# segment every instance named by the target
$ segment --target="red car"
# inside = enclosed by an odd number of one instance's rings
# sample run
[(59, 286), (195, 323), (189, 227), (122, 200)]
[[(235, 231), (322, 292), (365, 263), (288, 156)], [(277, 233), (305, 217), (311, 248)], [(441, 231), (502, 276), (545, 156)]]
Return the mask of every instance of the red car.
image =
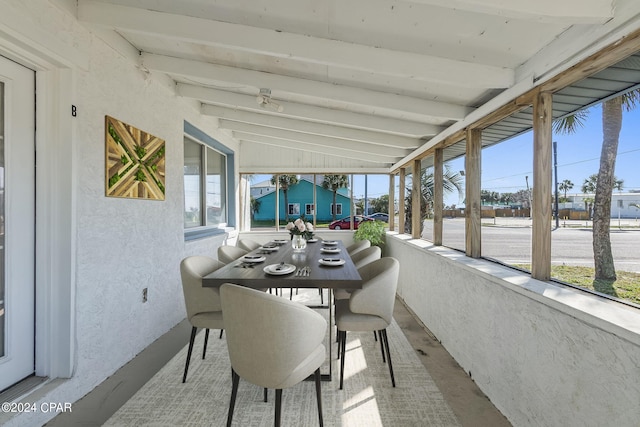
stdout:
[[(351, 229), (351, 218), (350, 216), (331, 222), (329, 225), (329, 229), (334, 230), (347, 229)], [(365, 221), (370, 221), (373, 219), (366, 218), (360, 215), (356, 215), (354, 219), (354, 229), (358, 229), (360, 222)]]

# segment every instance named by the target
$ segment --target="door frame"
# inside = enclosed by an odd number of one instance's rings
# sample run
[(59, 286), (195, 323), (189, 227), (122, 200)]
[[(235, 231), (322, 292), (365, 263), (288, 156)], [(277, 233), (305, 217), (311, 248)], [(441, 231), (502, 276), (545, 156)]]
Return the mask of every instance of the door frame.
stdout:
[(74, 237), (76, 226), (75, 199), (75, 172), (74, 167), (75, 123), (70, 111), (75, 95), (74, 64), (52, 59), (40, 46), (35, 46), (30, 39), (18, 40), (6, 36), (0, 30), (0, 54), (26, 67), (36, 71), (36, 202), (35, 287), (35, 372), (37, 376), (53, 378), (70, 378), (74, 373), (76, 355), (75, 342), (75, 258), (76, 246)]

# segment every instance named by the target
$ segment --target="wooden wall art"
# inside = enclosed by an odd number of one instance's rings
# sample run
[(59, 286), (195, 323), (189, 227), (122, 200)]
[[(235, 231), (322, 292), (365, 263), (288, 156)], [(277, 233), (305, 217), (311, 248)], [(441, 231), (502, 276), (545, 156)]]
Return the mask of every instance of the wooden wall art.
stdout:
[(105, 116), (106, 175), (106, 195), (110, 197), (116, 197), (159, 200), (165, 200), (165, 141), (109, 116)]

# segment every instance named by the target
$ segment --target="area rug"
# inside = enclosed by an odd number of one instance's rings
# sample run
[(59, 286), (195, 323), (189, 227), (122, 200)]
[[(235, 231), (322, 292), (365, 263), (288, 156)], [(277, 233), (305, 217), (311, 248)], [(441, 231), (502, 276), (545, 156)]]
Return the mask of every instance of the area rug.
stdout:
[[(415, 426), (460, 426), (455, 416), (395, 321), (387, 328), (396, 383), (396, 388), (392, 387), (388, 367), (382, 360), (379, 343), (375, 341), (373, 333), (349, 333), (345, 361), (344, 390), (339, 389), (339, 364), (336, 345), (332, 343), (332, 354), (322, 369), (323, 374), (329, 371), (328, 363), (332, 364), (333, 381), (322, 382), (323, 413), (325, 426), (373, 427), (378, 426), (396, 427)], [(231, 375), (225, 338), (219, 339), (215, 330), (210, 336), (206, 358), (202, 359), (204, 333), (198, 333), (186, 383), (181, 382), (187, 350), (186, 346), (103, 425), (112, 427), (137, 426), (225, 426), (231, 390)], [(246, 427), (273, 426), (275, 391), (269, 390), (269, 402), (263, 402), (263, 390), (241, 379), (232, 426)], [(283, 391), (282, 414), (282, 426), (318, 426), (314, 381), (306, 381)], [(301, 291), (293, 298), (312, 305), (318, 297), (318, 291)], [(318, 309), (323, 315), (328, 316), (328, 309)], [(335, 342), (335, 328), (332, 337)]]

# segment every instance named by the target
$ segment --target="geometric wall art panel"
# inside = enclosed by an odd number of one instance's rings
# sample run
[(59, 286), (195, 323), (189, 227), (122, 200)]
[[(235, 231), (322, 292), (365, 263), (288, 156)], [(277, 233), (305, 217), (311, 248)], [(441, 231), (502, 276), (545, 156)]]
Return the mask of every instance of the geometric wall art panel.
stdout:
[(165, 200), (165, 141), (109, 116), (105, 116), (106, 176), (106, 196), (113, 197), (159, 200)]

